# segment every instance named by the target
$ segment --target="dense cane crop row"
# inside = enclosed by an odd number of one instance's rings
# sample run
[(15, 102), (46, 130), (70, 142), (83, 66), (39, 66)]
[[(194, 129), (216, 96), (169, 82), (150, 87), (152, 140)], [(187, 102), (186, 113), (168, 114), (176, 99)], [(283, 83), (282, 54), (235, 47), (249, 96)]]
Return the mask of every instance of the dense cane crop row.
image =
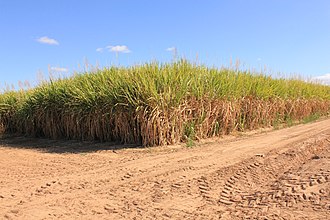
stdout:
[(181, 142), (191, 139), (211, 137), (229, 133), (236, 130), (241, 131), (271, 126), (291, 120), (301, 120), (312, 115), (328, 115), (330, 110), (330, 87), (292, 79), (273, 79), (268, 76), (238, 70), (209, 68), (205, 66), (192, 64), (186, 61), (181, 61), (169, 64), (152, 63), (139, 66), (125, 67), (112, 67), (97, 71), (78, 74), (69, 78), (50, 81), (30, 90), (6, 92), (0, 95), (0, 125), (4, 133), (16, 133), (30, 136), (47, 137), (57, 139), (67, 139), (113, 141), (119, 141), (125, 143), (137, 143), (146, 146), (170, 144)]

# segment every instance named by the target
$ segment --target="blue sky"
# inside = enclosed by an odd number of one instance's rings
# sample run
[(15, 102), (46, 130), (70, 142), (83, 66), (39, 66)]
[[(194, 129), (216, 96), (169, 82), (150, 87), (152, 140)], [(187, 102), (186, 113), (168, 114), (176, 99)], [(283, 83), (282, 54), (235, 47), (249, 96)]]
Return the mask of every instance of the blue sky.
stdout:
[(4, 87), (5, 83), (17, 85), (18, 81), (28, 80), (32, 84), (36, 82), (40, 73), (47, 77), (49, 70), (55, 74), (70, 74), (74, 71), (81, 71), (86, 62), (93, 66), (132, 65), (156, 60), (162, 62), (172, 61), (175, 48), (177, 55), (194, 61), (198, 55), (198, 61), (207, 65), (228, 66), (231, 59), (239, 59), (243, 68), (260, 68), (266, 66), (270, 73), (298, 74), (304, 77), (320, 77), (327, 81), (330, 76), (330, 0), (183, 0), (84, 0), (28, 0), (0, 0), (0, 87)]

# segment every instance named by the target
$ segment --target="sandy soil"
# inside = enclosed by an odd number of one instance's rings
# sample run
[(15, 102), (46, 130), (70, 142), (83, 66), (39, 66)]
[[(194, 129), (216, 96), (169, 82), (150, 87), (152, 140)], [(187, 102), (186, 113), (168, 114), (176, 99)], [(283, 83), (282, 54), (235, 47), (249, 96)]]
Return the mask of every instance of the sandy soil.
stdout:
[(330, 219), (330, 119), (275, 131), (267, 131), (205, 141), (192, 148), (181, 146), (160, 147), (139, 149), (105, 143), (82, 143), (71, 141), (64, 142), (23, 138), (9, 138), (0, 140), (0, 219)]

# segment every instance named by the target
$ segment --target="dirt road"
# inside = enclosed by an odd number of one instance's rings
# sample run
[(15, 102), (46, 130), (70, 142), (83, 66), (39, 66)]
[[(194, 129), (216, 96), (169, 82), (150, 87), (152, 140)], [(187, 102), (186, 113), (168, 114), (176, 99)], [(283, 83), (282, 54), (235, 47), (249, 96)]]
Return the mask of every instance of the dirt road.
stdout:
[(219, 139), (207, 140), (194, 147), (174, 146), (138, 149), (101, 143), (64, 142), (21, 138), (0, 139), (0, 219), (330, 219), (330, 119), (275, 131), (268, 131)]

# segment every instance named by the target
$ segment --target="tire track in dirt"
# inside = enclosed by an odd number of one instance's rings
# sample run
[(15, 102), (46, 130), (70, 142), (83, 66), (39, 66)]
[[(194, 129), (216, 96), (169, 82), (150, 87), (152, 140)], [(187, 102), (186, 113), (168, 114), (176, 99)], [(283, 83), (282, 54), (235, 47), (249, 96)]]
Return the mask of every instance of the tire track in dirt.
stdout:
[[(0, 218), (25, 219), (70, 219), (74, 218), (85, 219), (95, 218), (106, 219), (302, 219), (323, 219), (330, 214), (329, 181), (329, 161), (330, 119), (319, 122), (261, 134), (256, 134), (245, 137), (220, 140), (210, 143), (206, 143), (191, 149), (179, 146), (144, 149), (103, 150), (98, 152), (71, 154), (45, 153), (45, 149), (15, 149), (15, 140), (6, 143), (2, 140), (0, 144), (8, 146), (0, 148), (0, 168), (4, 174), (0, 176)], [(38, 146), (43, 146), (42, 141), (38, 141)], [(96, 148), (98, 144), (93, 144), (91, 148)], [(24, 139), (18, 140), (24, 144)]]
[[(328, 163), (329, 151), (330, 144), (328, 139), (322, 140), (311, 140), (280, 154), (271, 151), (264, 159), (255, 162), (253, 157), (251, 162), (246, 164), (243, 162), (234, 175), (228, 178), (224, 187), (220, 195), (220, 203), (229, 206), (235, 207), (236, 213), (229, 213), (233, 216), (242, 217), (243, 210), (248, 210), (248, 214), (244, 214), (242, 218), (271, 218), (268, 213), (277, 208), (283, 210), (288, 209), (286, 212), (289, 217), (281, 217), (291, 219), (300, 219), (307, 218), (309, 214), (300, 214), (290, 215), (289, 213), (295, 210), (308, 208), (316, 211), (319, 218), (315, 219), (326, 219), (330, 212), (329, 194), (330, 182), (329, 176), (330, 168), (329, 164), (323, 164), (319, 170), (314, 170), (311, 164), (315, 160), (324, 160), (317, 163)], [(302, 172), (301, 170), (307, 165), (309, 169)], [(238, 212), (237, 210), (242, 210), (242, 212)]]

